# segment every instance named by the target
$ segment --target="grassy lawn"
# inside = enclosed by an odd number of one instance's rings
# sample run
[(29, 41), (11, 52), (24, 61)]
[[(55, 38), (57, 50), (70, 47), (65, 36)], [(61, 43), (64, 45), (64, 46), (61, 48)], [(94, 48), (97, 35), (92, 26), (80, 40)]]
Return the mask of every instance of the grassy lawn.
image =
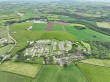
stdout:
[(106, 60), (102, 59), (104, 60), (98, 59), (87, 59), (85, 60), (80, 61), (82, 62), (92, 64), (102, 66), (110, 67), (110, 60), (108, 60), (104, 59)]
[(8, 62), (4, 62), (4, 63), (0, 65), (0, 71), (3, 71), (10, 72), (18, 74), (23, 75), (34, 78), (39, 71), (41, 67), (41, 65), (37, 64), (31, 64), (21, 63), (17, 63), (9, 61)]
[(0, 82), (30, 82), (31, 80), (31, 78), (23, 76), (18, 75), (16, 74), (5, 72), (0, 71)]
[(77, 65), (76, 67), (73, 63), (72, 65), (67, 66), (69, 67), (63, 68), (56, 65), (44, 65), (39, 75), (38, 74), (38, 78), (37, 76), (32, 82), (87, 82), (86, 78), (84, 77), (82, 73), (77, 67)]
[(97, 26), (101, 27), (102, 28), (110, 28), (110, 23), (106, 22), (97, 22)]
[(94, 31), (88, 28), (87, 28), (83, 30), (79, 30), (71, 26), (65, 26), (65, 28), (67, 31), (68, 32), (72, 34), (77, 37), (78, 40), (83, 40), (96, 41), (110, 41), (110, 36), (105, 35), (101, 33)]
[(54, 31), (63, 31), (63, 29), (61, 25), (54, 24), (53, 28), (51, 29)]
[(33, 26), (32, 30), (37, 31), (42, 31), (46, 29), (47, 25), (46, 23), (36, 23), (31, 26)]
[(87, 78), (88, 78), (90, 82), (110, 82), (110, 76), (109, 78), (110, 74), (110, 68), (103, 67), (91, 65), (82, 63), (77, 64), (79, 65), (79, 66), (85, 74)]
[(11, 45), (6, 45), (8, 46), (1, 47), (0, 50), (0, 56), (6, 54), (6, 52), (7, 52), (11, 49)]

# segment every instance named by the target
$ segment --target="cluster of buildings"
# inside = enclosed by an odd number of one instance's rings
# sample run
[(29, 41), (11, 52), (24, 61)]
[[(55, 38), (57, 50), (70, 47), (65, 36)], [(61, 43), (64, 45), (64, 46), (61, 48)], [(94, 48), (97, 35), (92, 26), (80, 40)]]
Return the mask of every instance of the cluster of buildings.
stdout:
[(8, 40), (5, 38), (0, 38), (0, 48), (2, 45), (3, 47), (5, 43), (8, 43)]
[[(77, 43), (72, 43), (71, 41), (65, 40), (61, 41), (55, 40), (39, 40), (35, 41), (27, 41), (27, 42), (29, 46), (24, 50), (23, 51), (24, 54), (23, 54), (25, 58), (25, 61), (31, 61), (33, 59), (41, 58), (44, 60), (40, 61), (42, 64), (57, 64), (59, 63), (61, 67), (66, 65), (74, 61), (81, 60), (85, 59), (85, 57), (82, 52), (82, 51), (87, 53), (89, 50), (86, 49), (85, 46), (81, 46), (80, 44), (76, 42)], [(73, 49), (73, 45), (76, 45), (74, 44), (78, 44), (78, 46), (74, 46), (74, 47)], [(75, 52), (71, 52), (72, 49), (74, 51), (75, 48), (76, 50)], [(38, 63), (37, 61), (36, 63)]]
[(47, 40), (40, 40), (36, 41), (28, 41), (29, 45), (33, 46), (28, 48), (25, 50), (24, 56), (31, 55), (32, 57), (37, 56), (37, 57), (44, 56), (48, 56), (52, 55), (50, 56), (55, 55), (60, 55), (64, 53), (65, 51), (69, 51), (72, 47), (72, 42), (70, 41), (61, 41)]

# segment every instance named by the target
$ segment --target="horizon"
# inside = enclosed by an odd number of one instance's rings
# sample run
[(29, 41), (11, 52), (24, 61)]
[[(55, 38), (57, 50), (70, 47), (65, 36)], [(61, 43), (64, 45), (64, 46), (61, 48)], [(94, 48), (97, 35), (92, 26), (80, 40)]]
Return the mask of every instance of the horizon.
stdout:
[[(0, 0), (1, 1), (40, 1), (38, 2), (43, 1), (41, 2), (50, 1), (48, 2), (52, 1), (50, 2), (55, 1), (65, 1), (63, 0)], [(110, 0), (69, 0), (70, 1), (85, 1), (88, 2), (86, 1), (98, 2), (110, 2)], [(67, 1), (68, 1), (68, 0), (64, 0)]]

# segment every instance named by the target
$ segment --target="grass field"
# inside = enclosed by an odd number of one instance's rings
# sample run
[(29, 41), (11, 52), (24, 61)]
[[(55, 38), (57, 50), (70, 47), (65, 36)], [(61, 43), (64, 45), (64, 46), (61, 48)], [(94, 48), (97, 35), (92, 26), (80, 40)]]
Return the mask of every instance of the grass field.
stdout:
[(0, 38), (8, 37), (8, 31), (6, 27), (0, 27)]
[(8, 62), (4, 62), (4, 63), (0, 65), (0, 71), (4, 71), (18, 74), (30, 77), (34, 78), (39, 71), (41, 67), (41, 65), (37, 64), (29, 64), (21, 63), (17, 63), (9, 61)]
[(110, 36), (105, 35), (101, 33), (94, 31), (88, 28), (87, 28), (83, 30), (79, 30), (71, 26), (65, 26), (66, 31), (72, 34), (77, 37), (78, 40), (83, 40), (96, 41), (110, 41)]
[(87, 78), (88, 78), (90, 82), (110, 82), (110, 77), (109, 79), (110, 73), (110, 68), (103, 67), (91, 65), (82, 63), (80, 63), (78, 64), (81, 69), (83, 72), (83, 74), (84, 72)]
[(110, 28), (110, 23), (108, 22), (97, 22), (97, 26), (103, 28)]
[(1, 47), (0, 50), (0, 56), (6, 54), (6, 52), (8, 52), (11, 48), (13, 46), (10, 45), (6, 45), (8, 46)]
[(0, 82), (30, 82), (31, 80), (31, 78), (23, 76), (21, 76), (19, 75), (6, 72), (4, 72), (0, 71)]
[(63, 31), (63, 29), (61, 25), (54, 24), (52, 30), (55, 31)]
[(31, 26), (33, 27), (32, 30), (37, 31), (42, 31), (46, 29), (47, 25), (46, 23), (36, 23)]
[(32, 18), (36, 16), (36, 14), (32, 13), (25, 13), (23, 17), (23, 19), (27, 19)]
[(79, 26), (84, 27), (86, 26), (81, 24), (77, 24), (73, 23), (75, 24), (71, 24), (68, 26)]
[(106, 60), (102, 59), (104, 60), (98, 59), (88, 59), (80, 61), (86, 63), (90, 64), (97, 65), (101, 66), (110, 67), (110, 60)]
[(59, 20), (59, 15), (50, 15), (47, 17), (49, 21), (55, 20)]
[(87, 82), (86, 78), (84, 77), (82, 73), (77, 67), (77, 65), (76, 67), (73, 63), (72, 65), (67, 66), (69, 67), (63, 68), (62, 68), (56, 65), (47, 65), (43, 66), (43, 67), (39, 75), (38, 74), (38, 78), (37, 76), (32, 82)]

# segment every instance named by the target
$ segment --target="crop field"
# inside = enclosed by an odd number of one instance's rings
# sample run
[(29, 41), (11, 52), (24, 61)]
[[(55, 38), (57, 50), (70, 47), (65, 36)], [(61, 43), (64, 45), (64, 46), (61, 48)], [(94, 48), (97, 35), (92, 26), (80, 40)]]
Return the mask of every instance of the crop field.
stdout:
[(86, 63), (90, 64), (97, 65), (101, 66), (110, 67), (110, 60), (106, 60), (105, 58), (105, 60), (97, 59), (88, 59), (80, 61)]
[(30, 82), (31, 80), (31, 78), (19, 75), (11, 73), (5, 72), (0, 71), (0, 82)]
[[(76, 67), (73, 63), (72, 65), (70, 65), (64, 68), (62, 68), (56, 65), (44, 65), (41, 71), (40, 70), (40, 74), (31, 82), (87, 82), (86, 78), (84, 77), (82, 73), (77, 67), (77, 65)], [(77, 78), (78, 76), (78, 80)]]
[(33, 78), (34, 78), (39, 71), (41, 67), (41, 65), (37, 64), (29, 64), (21, 63), (17, 63), (9, 61), (8, 62), (4, 62), (4, 63), (0, 65), (0, 71), (4, 71), (18, 74), (26, 76)]
[(91, 82), (110, 82), (110, 77), (109, 79), (110, 73), (110, 68), (97, 66), (87, 64), (81, 63), (78, 64), (82, 71), (86, 76), (89, 80)]
[(103, 28), (110, 28), (110, 23), (108, 22), (97, 22), (97, 26)]
[(72, 34), (77, 37), (78, 40), (83, 40), (96, 41), (110, 41), (110, 36), (105, 35), (101, 33), (94, 31), (88, 28), (87, 28), (83, 30), (79, 30), (71, 26), (65, 26), (66, 31)]
[(55, 31), (63, 31), (63, 29), (61, 25), (54, 24), (52, 30)]
[(46, 29), (47, 25), (46, 23), (36, 23), (32, 25), (32, 30), (37, 31), (42, 31)]

